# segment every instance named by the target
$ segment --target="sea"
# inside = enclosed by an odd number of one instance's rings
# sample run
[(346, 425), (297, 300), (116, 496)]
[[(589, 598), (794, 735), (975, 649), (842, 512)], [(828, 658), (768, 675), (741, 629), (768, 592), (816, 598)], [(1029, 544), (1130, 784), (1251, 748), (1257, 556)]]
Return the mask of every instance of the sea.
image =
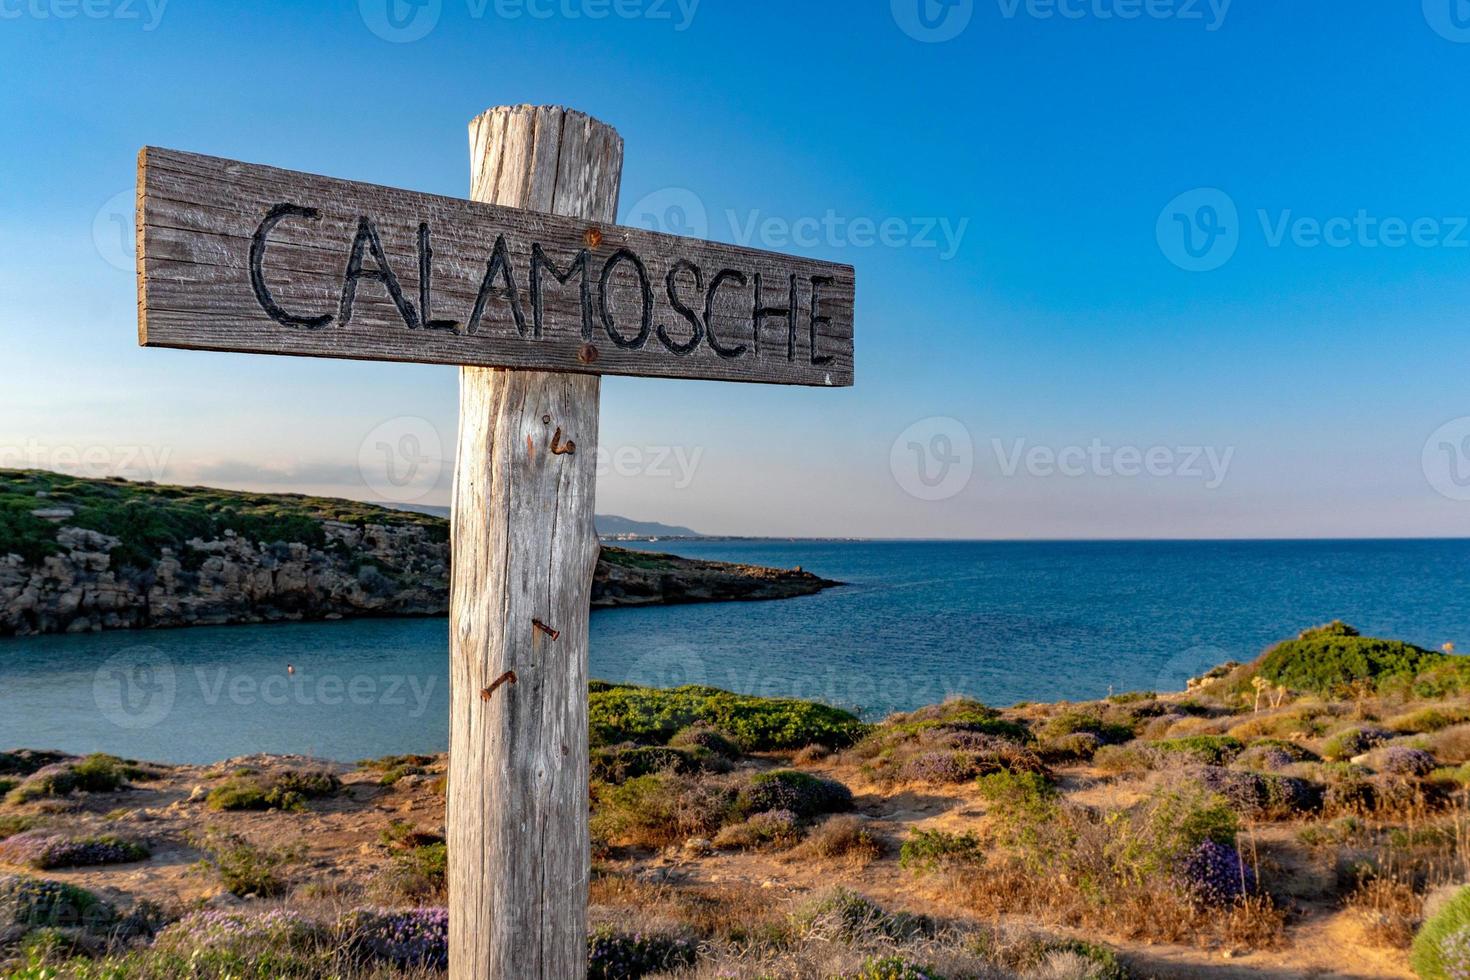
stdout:
[[(1250, 660), (1275, 641), (1338, 618), (1368, 633), (1470, 651), (1470, 540), (1110, 542), (809, 541), (709, 539), (631, 544), (692, 557), (803, 569), (845, 584), (819, 594), (790, 600), (599, 610), (592, 615), (590, 659), (594, 678), (664, 687), (696, 683), (752, 694), (822, 700), (874, 719), (962, 694), (1000, 707), (1020, 702), (1091, 699), (1134, 690), (1173, 690), (1218, 663)], [(0, 750), (22, 747), (110, 753), (143, 760), (199, 764), (254, 753), (293, 753), (343, 761), (446, 749), (448, 703), (447, 622), (443, 619), (375, 619), (0, 639)]]

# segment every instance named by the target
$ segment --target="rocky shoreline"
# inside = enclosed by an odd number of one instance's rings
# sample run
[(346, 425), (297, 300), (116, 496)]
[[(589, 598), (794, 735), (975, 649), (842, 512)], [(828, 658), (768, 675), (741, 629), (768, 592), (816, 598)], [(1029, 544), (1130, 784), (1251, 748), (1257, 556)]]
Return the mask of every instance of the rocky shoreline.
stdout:
[[(447, 614), (450, 553), (446, 521), (415, 515), (410, 521), (397, 512), (355, 504), (287, 498), (300, 540), (280, 540), (242, 520), (243, 533), (228, 527), (206, 537), (197, 535), (164, 545), (162, 536), (131, 533), (137, 520), (115, 519), (117, 532), (72, 524), (73, 519), (101, 523), (85, 504), (61, 505), (49, 496), (30, 505), (26, 540), (0, 523), (0, 636), (320, 620), (380, 616), (441, 616)], [(592, 600), (594, 608), (672, 603), (779, 599), (812, 594), (837, 584), (805, 572), (688, 559), (605, 547), (595, 573)], [(352, 511), (357, 521), (321, 517), (324, 503)], [(168, 502), (136, 502), (128, 506), (169, 507)], [(276, 516), (276, 527), (291, 527)], [(123, 481), (106, 481), (109, 490)]]

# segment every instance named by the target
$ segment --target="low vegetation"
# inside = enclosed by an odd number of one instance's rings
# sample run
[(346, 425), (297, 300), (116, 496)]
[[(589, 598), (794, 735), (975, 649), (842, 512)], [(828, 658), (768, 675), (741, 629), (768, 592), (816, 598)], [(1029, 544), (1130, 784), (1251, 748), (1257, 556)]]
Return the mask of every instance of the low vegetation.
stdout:
[(286, 770), (264, 773), (246, 770), (235, 773), (209, 790), (206, 801), (210, 809), (218, 811), (247, 810), (303, 810), (309, 800), (331, 795), (340, 788), (340, 780), (332, 773), (321, 770)]
[(791, 699), (772, 699), (735, 694), (710, 687), (688, 686), (667, 690), (593, 682), (590, 691), (591, 744), (598, 747), (629, 743), (641, 745), (666, 745), (682, 730), (698, 725), (709, 726), (745, 752), (799, 749), (814, 743), (836, 748), (852, 743), (868, 730), (854, 714), (816, 703)]
[(111, 555), (115, 567), (149, 568), (166, 546), (185, 558), (195, 554), (184, 547), (190, 539), (216, 540), (230, 533), (265, 546), (281, 542), (300, 542), (321, 548), (327, 541), (321, 523), (324, 519), (357, 525), (422, 525), (434, 540), (447, 541), (448, 523), (439, 518), (342, 500), (295, 495), (261, 494), (135, 482), (118, 479), (90, 479), (37, 470), (0, 470), (0, 541), (32, 565), (61, 550), (56, 540), (57, 526), (34, 512), (61, 509), (71, 512), (67, 525), (100, 532), (119, 539)]
[[(691, 687), (669, 690), (593, 685), (591, 977), (712, 978), (1117, 980), (1150, 974), (1151, 948), (1170, 943), (1182, 974), (1209, 976), (1224, 953), (1257, 970), (1263, 958), (1302, 974), (1330, 973), (1341, 959), (1364, 962), (1364, 976), (1413, 969), (1423, 978), (1465, 977), (1470, 958), (1470, 826), (1470, 692), (1460, 689), (1461, 660), (1330, 624), (1273, 647), (1254, 663), (1215, 669), (1183, 693), (1131, 692), (1092, 702), (995, 708), (959, 698), (869, 724), (826, 706)], [(395, 756), (361, 763), (354, 773), (261, 763), (210, 770), (176, 796), (209, 830), (188, 835), (194, 879), (231, 896), (238, 907), (149, 909), (26, 874), (0, 879), (3, 968), (21, 977), (380, 977), (443, 974), (448, 849), (442, 823), (442, 756)], [(74, 853), (98, 857), (169, 831), (116, 805), (120, 789), (149, 786), (157, 771), (123, 759), (16, 752), (0, 755), (0, 777), (18, 780), (0, 814), (0, 862), (38, 874), (55, 864), (28, 855)], [(290, 827), (336, 828), (353, 811), (372, 827), (330, 864), (312, 852), (314, 835)]]

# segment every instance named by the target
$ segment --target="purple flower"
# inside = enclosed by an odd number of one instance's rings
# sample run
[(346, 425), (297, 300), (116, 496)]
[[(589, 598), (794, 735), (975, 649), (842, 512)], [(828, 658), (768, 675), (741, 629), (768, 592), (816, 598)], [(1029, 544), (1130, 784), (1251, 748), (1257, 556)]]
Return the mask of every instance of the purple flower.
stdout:
[(448, 963), (448, 911), (441, 907), (424, 907), (404, 910), (377, 908), (358, 909), (344, 920), (344, 930), (353, 946), (361, 954), (371, 958), (390, 961), (400, 966), (417, 966), (444, 970)]
[(1418, 777), (1426, 775), (1436, 767), (1437, 763), (1433, 755), (1427, 751), (1404, 746), (1392, 746), (1382, 749), (1376, 760), (1377, 768), (1382, 772), (1387, 774)]
[(115, 836), (103, 836), (76, 838), (39, 831), (33, 831), (15, 835), (0, 843), (0, 858), (11, 863), (25, 865), (41, 870), (58, 868), (91, 866), (145, 860), (149, 855), (148, 849), (138, 844)]
[(1234, 847), (1207, 840), (1197, 846), (1184, 857), (1179, 869), (1179, 879), (1202, 902), (1209, 905), (1226, 905), (1256, 889), (1255, 871), (1243, 863), (1238, 850)]

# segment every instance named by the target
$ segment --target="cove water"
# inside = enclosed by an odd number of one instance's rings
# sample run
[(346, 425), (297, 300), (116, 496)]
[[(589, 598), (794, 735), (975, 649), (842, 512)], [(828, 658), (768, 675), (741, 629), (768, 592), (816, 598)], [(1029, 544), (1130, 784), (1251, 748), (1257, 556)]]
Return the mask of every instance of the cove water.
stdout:
[[(1068, 542), (864, 542), (711, 540), (636, 545), (693, 557), (793, 567), (849, 583), (818, 595), (792, 600), (604, 610), (591, 617), (592, 676), (659, 686), (696, 683), (763, 695), (813, 698), (851, 708), (872, 719), (962, 693), (998, 706), (1021, 701), (1094, 698), (1130, 689), (1179, 690), (1187, 678), (1225, 660), (1248, 660), (1276, 640), (1336, 618), (1363, 630), (1436, 648), (1449, 641), (1470, 650), (1470, 541)], [(254, 752), (299, 753), (344, 760), (447, 748), (447, 624), (442, 618), (200, 628), (0, 640), (0, 747), (53, 748), (171, 762), (207, 762)]]

